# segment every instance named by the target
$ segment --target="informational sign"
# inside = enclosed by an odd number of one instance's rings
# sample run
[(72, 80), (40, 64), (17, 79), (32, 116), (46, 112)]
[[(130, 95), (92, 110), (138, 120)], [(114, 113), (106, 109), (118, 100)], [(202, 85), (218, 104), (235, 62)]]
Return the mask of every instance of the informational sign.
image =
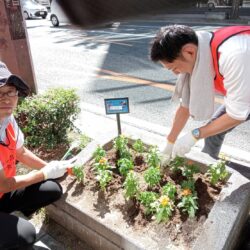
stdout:
[(129, 113), (129, 100), (126, 96), (126, 98), (118, 98), (104, 99), (105, 105), (106, 114), (118, 114)]
[(129, 113), (129, 100), (126, 96), (125, 98), (118, 98), (104, 99), (106, 114), (108, 115), (112, 114), (116, 114), (117, 121), (118, 135), (120, 135), (122, 134), (121, 127), (120, 114)]

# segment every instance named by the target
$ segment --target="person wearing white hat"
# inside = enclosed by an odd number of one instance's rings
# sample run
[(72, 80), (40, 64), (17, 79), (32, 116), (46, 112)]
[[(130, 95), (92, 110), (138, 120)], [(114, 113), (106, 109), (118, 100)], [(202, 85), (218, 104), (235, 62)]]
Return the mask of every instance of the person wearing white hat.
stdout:
[[(52, 161), (48, 163), (39, 158), (24, 146), (24, 136), (17, 124), (13, 115), (13, 112), (17, 105), (19, 96), (26, 97), (29, 93), (29, 86), (21, 78), (16, 75), (12, 74), (4, 63), (0, 61), (0, 220), (1, 224), (0, 229), (0, 249), (28, 249), (32, 246), (36, 239), (36, 232), (34, 227), (30, 222), (11, 213), (15, 211), (21, 211), (25, 216), (29, 216), (37, 210), (59, 199), (62, 194), (62, 188), (54, 179), (63, 176), (70, 164), (66, 161)], [(16, 161), (20, 161), (25, 165), (36, 170), (24, 175), (16, 175)]]

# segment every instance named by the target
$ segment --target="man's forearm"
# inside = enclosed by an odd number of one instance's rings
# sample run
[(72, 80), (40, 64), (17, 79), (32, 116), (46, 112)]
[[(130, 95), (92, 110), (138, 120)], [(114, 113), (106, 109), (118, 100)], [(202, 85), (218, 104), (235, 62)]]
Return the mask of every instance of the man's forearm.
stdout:
[(35, 169), (40, 169), (47, 164), (47, 163), (38, 157), (33, 153), (31, 151), (24, 147), (21, 147), (23, 148), (17, 150), (17, 160), (18, 160), (27, 166), (32, 168)]
[(175, 142), (178, 136), (184, 127), (189, 117), (189, 109), (188, 109), (184, 107), (180, 106), (177, 110), (175, 115), (173, 123), (172, 128), (168, 136), (167, 137), (168, 141), (169, 141), (173, 143)]
[(199, 128), (200, 132), (200, 138), (205, 138), (221, 133), (238, 125), (242, 123), (243, 121), (233, 119), (227, 114), (225, 114), (210, 123), (204, 126)]

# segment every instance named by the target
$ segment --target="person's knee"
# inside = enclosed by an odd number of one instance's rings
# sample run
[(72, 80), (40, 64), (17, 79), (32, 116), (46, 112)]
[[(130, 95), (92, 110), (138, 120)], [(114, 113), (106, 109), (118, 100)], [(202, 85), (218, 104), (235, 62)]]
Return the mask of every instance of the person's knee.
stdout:
[(48, 180), (46, 184), (47, 184), (47, 188), (49, 189), (50, 197), (51, 202), (53, 202), (61, 198), (63, 191), (62, 193), (62, 188), (60, 184), (53, 180)]

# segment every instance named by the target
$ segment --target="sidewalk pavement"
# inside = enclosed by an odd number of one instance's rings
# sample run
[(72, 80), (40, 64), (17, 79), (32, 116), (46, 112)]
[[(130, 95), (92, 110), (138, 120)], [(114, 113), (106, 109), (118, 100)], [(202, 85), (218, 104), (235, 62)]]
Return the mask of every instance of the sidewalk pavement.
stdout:
[[(106, 138), (110, 138), (110, 135), (117, 136), (118, 132), (116, 119), (116, 115), (106, 115), (104, 105), (102, 108), (91, 104), (82, 102), (81, 105), (81, 112), (79, 120), (76, 122), (76, 126), (84, 133), (101, 144)], [(121, 123), (122, 133), (133, 138), (141, 134), (143, 136), (145, 143), (150, 143), (152, 136), (158, 138), (159, 143), (158, 145), (160, 149), (163, 148), (166, 142), (165, 136), (170, 129), (159, 125), (134, 118), (128, 114), (123, 114), (121, 117)], [(45, 233), (41, 225), (37, 229), (39, 233), (38, 241), (34, 247), (35, 250), (50, 249), (55, 250), (53, 249), (82, 249), (88, 250), (92, 249), (83, 242), (76, 243), (77, 239), (73, 240), (74, 236), (70, 235), (63, 229), (57, 226), (58, 233), (52, 232), (56, 230), (51, 225), (52, 231), (45, 227)], [(222, 152), (234, 162), (238, 163), (234, 168), (250, 179), (250, 157), (249, 153), (238, 149), (223, 145)], [(201, 150), (203, 143), (199, 141), (193, 150), (197, 151)], [(249, 247), (244, 249), (250, 249), (250, 239), (244, 243)], [(250, 219), (247, 224), (248, 228), (250, 228)], [(59, 234), (61, 237), (57, 238)], [(74, 245), (72, 248), (72, 241)]]

